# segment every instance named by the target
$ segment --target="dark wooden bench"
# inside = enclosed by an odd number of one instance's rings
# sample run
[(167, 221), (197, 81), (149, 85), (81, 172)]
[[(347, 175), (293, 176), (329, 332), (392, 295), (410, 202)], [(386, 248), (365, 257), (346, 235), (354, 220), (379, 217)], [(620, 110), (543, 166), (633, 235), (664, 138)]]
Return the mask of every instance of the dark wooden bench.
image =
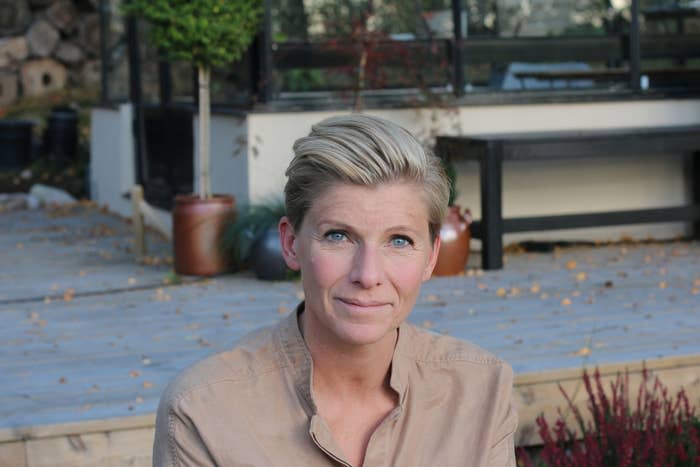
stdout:
[[(473, 236), (482, 240), (482, 269), (502, 269), (502, 235), (506, 233), (645, 223), (684, 221), (694, 222), (696, 237), (700, 231), (700, 137), (700, 126), (678, 126), (587, 131), (532, 132), (467, 136), (438, 136), (436, 143), (436, 151), (439, 156), (452, 159), (478, 160), (480, 168), (481, 220), (472, 225)], [(690, 154), (688, 171), (692, 194), (691, 204), (685, 206), (639, 210), (512, 218), (504, 219), (502, 215), (502, 165), (504, 161), (544, 159), (563, 159), (632, 156), (655, 154), (661, 156), (675, 153)]]

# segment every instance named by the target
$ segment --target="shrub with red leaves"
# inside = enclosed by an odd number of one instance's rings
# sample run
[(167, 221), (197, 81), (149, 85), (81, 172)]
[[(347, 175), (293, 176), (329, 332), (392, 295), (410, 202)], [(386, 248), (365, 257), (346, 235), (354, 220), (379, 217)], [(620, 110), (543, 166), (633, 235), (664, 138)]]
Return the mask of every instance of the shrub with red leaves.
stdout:
[(700, 422), (683, 389), (674, 397), (670, 396), (666, 387), (656, 377), (652, 382), (645, 368), (636, 404), (631, 404), (629, 397), (629, 380), (627, 372), (611, 383), (609, 396), (605, 393), (599, 372), (596, 368), (592, 379), (585, 370), (583, 378), (588, 397), (588, 407), (593, 421), (586, 423), (579, 409), (565, 391), (559, 387), (578, 426), (579, 432), (568, 427), (560, 408), (558, 418), (552, 427), (542, 415), (536, 420), (543, 445), (536, 461), (524, 450), (518, 451), (519, 465), (529, 467), (537, 465), (565, 467), (636, 467), (640, 466), (661, 467), (700, 467)]

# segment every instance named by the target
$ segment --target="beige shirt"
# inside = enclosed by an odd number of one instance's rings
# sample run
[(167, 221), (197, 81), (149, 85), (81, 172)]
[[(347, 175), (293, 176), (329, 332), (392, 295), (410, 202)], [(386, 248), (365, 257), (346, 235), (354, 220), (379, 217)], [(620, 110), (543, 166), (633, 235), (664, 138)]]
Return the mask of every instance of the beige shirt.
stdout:
[[(157, 416), (153, 466), (322, 466), (349, 465), (323, 418), (317, 414), (312, 392), (312, 360), (298, 327), (296, 312), (279, 323), (244, 336), (235, 348), (209, 357), (187, 369), (172, 382), (162, 396)], [(398, 394), (399, 405), (381, 422), (370, 438), (363, 466), (479, 466), (515, 467), (514, 434), (518, 418), (511, 404), (512, 370), (508, 365), (476, 346), (450, 337), (437, 335), (404, 323), (400, 327), (391, 367), (390, 385)]]

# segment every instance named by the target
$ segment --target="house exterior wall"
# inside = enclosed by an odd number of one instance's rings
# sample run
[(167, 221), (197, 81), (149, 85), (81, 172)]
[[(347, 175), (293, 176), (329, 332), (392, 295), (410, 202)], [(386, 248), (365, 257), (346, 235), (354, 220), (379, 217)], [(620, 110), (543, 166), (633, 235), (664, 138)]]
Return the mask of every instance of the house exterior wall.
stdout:
[(134, 145), (132, 131), (133, 106), (129, 104), (120, 104), (116, 109), (100, 108), (93, 108), (91, 115), (90, 154), (90, 191), (92, 199), (101, 204), (105, 204), (113, 211), (125, 216), (131, 215), (131, 202), (122, 196), (135, 185), (135, 170)]
[[(589, 212), (672, 206), (686, 203), (689, 195), (685, 178), (682, 154), (668, 154), (663, 157), (649, 156), (634, 158), (603, 158), (595, 160), (522, 162), (508, 163), (504, 166), (504, 216), (517, 216)], [(455, 111), (428, 109), (406, 109), (371, 111), (366, 112), (392, 119), (425, 140), (439, 134), (474, 134), (505, 131), (532, 131), (615, 128), (669, 125), (700, 124), (700, 100), (661, 100), (653, 101), (461, 107)], [(284, 185), (284, 170), (291, 157), (291, 147), (294, 140), (308, 132), (312, 124), (322, 119), (343, 112), (297, 112), (293, 113), (252, 113), (248, 118), (249, 198), (254, 201), (281, 193)], [(505, 243), (524, 239), (615, 240), (627, 235), (637, 238), (669, 238), (687, 234), (687, 226), (684, 222), (513, 234), (506, 235)], [(475, 218), (481, 217), (478, 187), (478, 165), (471, 163), (460, 163), (458, 167), (458, 204), (470, 208)]]
[[(575, 213), (673, 206), (687, 203), (689, 198), (683, 156), (678, 154), (588, 160), (511, 162), (504, 166), (504, 215), (508, 217), (565, 213)], [(367, 111), (393, 120), (415, 133), (422, 140), (429, 141), (437, 134), (474, 134), (505, 131), (532, 131), (615, 128), (669, 125), (700, 124), (700, 100), (659, 100), (654, 101), (520, 105), (462, 107), (455, 110), (433, 109), (400, 109)], [(245, 118), (220, 115), (212, 115), (212, 187), (215, 192), (233, 194), (239, 203), (262, 201), (282, 194), (285, 179), (284, 171), (292, 156), (291, 148), (295, 139), (308, 133), (310, 126), (324, 118), (344, 112), (325, 112), (251, 113)], [(133, 141), (131, 130), (132, 107), (126, 104), (114, 109), (94, 109), (93, 114), (91, 144), (91, 188), (94, 199), (123, 215), (130, 215), (130, 202), (121, 196), (134, 184)], [(505, 235), (505, 243), (526, 239), (597, 240), (615, 240), (627, 235), (636, 238), (670, 238), (689, 233), (684, 222), (526, 233)], [(476, 163), (458, 162), (458, 204), (470, 208), (475, 219), (481, 217)], [(193, 120), (196, 149), (197, 120)]]
[[(247, 119), (242, 117), (234, 117), (222, 115), (212, 115), (210, 120), (211, 180), (212, 193), (234, 195), (237, 203), (247, 203), (249, 198), (249, 159), (247, 155), (248, 136)], [(194, 143), (194, 152), (196, 156), (199, 139), (198, 124), (198, 116), (193, 117)], [(197, 192), (199, 185), (199, 166), (197, 157), (193, 157), (194, 161), (194, 187)]]

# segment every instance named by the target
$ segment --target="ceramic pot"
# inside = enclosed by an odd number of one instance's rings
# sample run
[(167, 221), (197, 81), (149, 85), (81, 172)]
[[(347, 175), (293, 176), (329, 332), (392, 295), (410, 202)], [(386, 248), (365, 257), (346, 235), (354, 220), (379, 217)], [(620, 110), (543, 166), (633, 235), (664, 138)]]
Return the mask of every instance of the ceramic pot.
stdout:
[(265, 280), (284, 280), (288, 278), (288, 270), (282, 254), (281, 245), (277, 226), (276, 225), (267, 229), (256, 241), (252, 248), (250, 259), (250, 265), (257, 278)]
[(456, 205), (448, 208), (447, 214), (440, 231), (441, 245), (436, 266), (432, 275), (441, 276), (457, 275), (464, 272), (465, 267), (468, 260), (471, 236), (470, 225), (472, 220), (469, 210), (465, 210), (462, 215), (460, 206)]
[(228, 260), (221, 247), (221, 235), (224, 227), (235, 215), (235, 201), (233, 197), (228, 195), (215, 195), (209, 199), (202, 199), (195, 195), (177, 195), (175, 199), (175, 206), (173, 212), (173, 240), (175, 273), (185, 275), (212, 276), (226, 271), (229, 267)]

